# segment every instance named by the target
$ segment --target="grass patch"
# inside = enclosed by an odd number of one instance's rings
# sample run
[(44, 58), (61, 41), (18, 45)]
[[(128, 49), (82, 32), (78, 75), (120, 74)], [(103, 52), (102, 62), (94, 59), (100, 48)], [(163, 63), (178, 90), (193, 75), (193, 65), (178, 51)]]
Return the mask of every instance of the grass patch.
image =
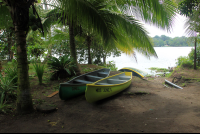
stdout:
[(165, 68), (163, 68), (151, 67), (152, 68), (147, 68), (153, 71), (160, 72), (169, 72), (169, 70)]

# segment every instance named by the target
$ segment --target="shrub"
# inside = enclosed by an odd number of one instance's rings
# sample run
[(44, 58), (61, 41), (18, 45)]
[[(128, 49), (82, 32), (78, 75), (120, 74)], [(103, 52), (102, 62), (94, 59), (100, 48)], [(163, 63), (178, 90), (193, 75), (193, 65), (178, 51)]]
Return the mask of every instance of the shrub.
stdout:
[[(196, 54), (197, 60), (196, 58), (197, 62), (197, 66), (200, 66), (200, 46), (197, 46), (196, 49)], [(193, 61), (194, 61), (194, 49), (193, 47), (191, 51), (188, 55), (189, 59)]]
[(12, 81), (14, 85), (17, 85), (18, 78), (17, 73), (17, 66), (13, 66), (15, 67), (8, 67), (4, 69), (6, 70), (4, 70), (6, 74), (6, 76), (10, 79), (14, 79)]
[(113, 71), (117, 71), (118, 68), (116, 66), (114, 61), (109, 61), (108, 64), (104, 64), (104, 67), (111, 69)]
[(0, 101), (1, 105), (0, 103), (1, 106), (0, 106), (2, 109), (6, 101), (6, 99), (11, 98), (15, 97), (13, 98), (16, 99), (16, 89), (17, 89), (15, 85), (14, 87), (13, 80), (15, 77), (11, 79), (10, 78), (6, 76), (7, 77), (3, 77), (1, 74), (0, 76), (0, 82), (1, 80), (0, 87), (0, 97), (1, 97), (0, 99), (1, 103)]
[(188, 68), (192, 68), (193, 66), (193, 61), (188, 57), (184, 56), (180, 56), (177, 60), (176, 64), (179, 66), (185, 67)]
[(48, 60), (47, 64), (50, 70), (53, 70), (53, 76), (54, 74), (56, 78), (54, 78), (51, 80), (56, 79), (59, 77), (61, 79), (66, 78), (73, 75), (77, 75), (76, 74), (73, 68), (77, 66), (74, 63), (72, 58), (68, 58), (70, 57), (67, 55), (63, 56), (62, 56), (58, 58), (54, 57), (50, 57)]
[(6, 104), (5, 95), (3, 91), (0, 95), (0, 112), (4, 112), (5, 114), (5, 110)]

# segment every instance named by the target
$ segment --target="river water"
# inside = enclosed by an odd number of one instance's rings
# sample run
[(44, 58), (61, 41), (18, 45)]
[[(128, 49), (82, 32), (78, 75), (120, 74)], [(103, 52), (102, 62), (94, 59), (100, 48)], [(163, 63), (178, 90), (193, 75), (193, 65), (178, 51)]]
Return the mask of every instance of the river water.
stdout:
[(141, 54), (137, 52), (136, 53), (137, 63), (135, 59), (135, 58), (130, 56), (123, 53), (122, 53), (120, 57), (115, 57), (113, 58), (112, 54), (111, 56), (107, 58), (107, 62), (110, 61), (114, 61), (116, 65), (117, 68), (120, 69), (124, 67), (131, 67), (139, 69), (148, 73), (149, 74), (155, 74), (155, 72), (148, 69), (149, 68), (153, 67), (162, 68), (175, 67), (176, 65), (177, 58), (181, 56), (188, 56), (189, 53), (193, 47), (154, 47), (155, 50), (157, 54), (158, 58), (150, 57), (150, 59), (147, 58)]

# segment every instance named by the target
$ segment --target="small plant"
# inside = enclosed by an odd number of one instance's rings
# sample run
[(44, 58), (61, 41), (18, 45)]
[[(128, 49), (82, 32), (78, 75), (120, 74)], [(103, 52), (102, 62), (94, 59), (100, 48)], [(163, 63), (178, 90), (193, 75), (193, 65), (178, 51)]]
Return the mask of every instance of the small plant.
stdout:
[(53, 71), (53, 75), (57, 76), (56, 77), (55, 79), (61, 78), (59, 79), (61, 79), (69, 77), (67, 76), (72, 76), (73, 74), (77, 75), (76, 74), (73, 68), (76, 67), (75, 63), (74, 63), (72, 58), (68, 58), (70, 57), (67, 55), (63, 56), (62, 56), (59, 58), (53, 57), (49, 58), (47, 65), (48, 65), (49, 69)]
[(0, 98), (0, 112), (2, 112), (6, 113), (6, 110), (5, 109), (7, 105), (6, 104), (5, 96), (4, 92), (2, 92)]
[(6, 97), (8, 95), (14, 96), (13, 95), (15, 96), (17, 94), (13, 91), (16, 91), (16, 86), (14, 86), (13, 81), (14, 77), (15, 78), (14, 76), (11, 80), (10, 78), (6, 76), (7, 77), (3, 77), (1, 74), (0, 76), (0, 82), (1, 80), (0, 89), (0, 93), (5, 93)]
[(164, 74), (166, 75), (164, 76), (169, 78), (173, 73), (173, 70), (172, 72)]
[(8, 78), (11, 79), (13, 79), (13, 84), (16, 85), (17, 85), (18, 78), (17, 73), (17, 66), (12, 67), (14, 68), (9, 67), (5, 68), (4, 72), (6, 73)]
[(44, 68), (44, 63), (42, 66), (41, 63), (36, 64), (38, 63), (34, 63), (33, 65), (35, 69), (35, 71), (39, 80), (39, 84), (42, 84), (42, 79), (45, 67)]
[(176, 64), (179, 66), (185, 67), (188, 68), (192, 68), (193, 66), (193, 61), (188, 57), (184, 56), (180, 56), (177, 60)]
[(5, 104), (7, 103), (7, 100), (10, 96), (10, 98), (13, 97), (16, 99), (16, 91), (15, 93), (16, 89), (16, 86), (14, 86), (13, 81), (14, 77), (15, 78), (14, 76), (11, 80), (8, 76), (4, 77), (1, 75), (0, 76), (0, 82), (1, 80), (0, 87), (0, 111), (6, 113), (6, 107), (10, 105)]
[(113, 71), (117, 71), (118, 68), (116, 66), (114, 61), (109, 61), (108, 64), (104, 64), (104, 67), (106, 67), (112, 70)]
[(182, 87), (185, 87), (187, 85), (184, 83), (182, 83)]

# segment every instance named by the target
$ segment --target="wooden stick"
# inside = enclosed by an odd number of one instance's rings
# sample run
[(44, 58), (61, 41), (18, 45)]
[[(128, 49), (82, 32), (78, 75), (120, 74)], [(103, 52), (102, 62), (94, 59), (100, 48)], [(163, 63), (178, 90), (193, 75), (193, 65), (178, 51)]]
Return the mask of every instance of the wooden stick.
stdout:
[(59, 91), (56, 91), (51, 94), (46, 97), (51, 97), (57, 94)]

